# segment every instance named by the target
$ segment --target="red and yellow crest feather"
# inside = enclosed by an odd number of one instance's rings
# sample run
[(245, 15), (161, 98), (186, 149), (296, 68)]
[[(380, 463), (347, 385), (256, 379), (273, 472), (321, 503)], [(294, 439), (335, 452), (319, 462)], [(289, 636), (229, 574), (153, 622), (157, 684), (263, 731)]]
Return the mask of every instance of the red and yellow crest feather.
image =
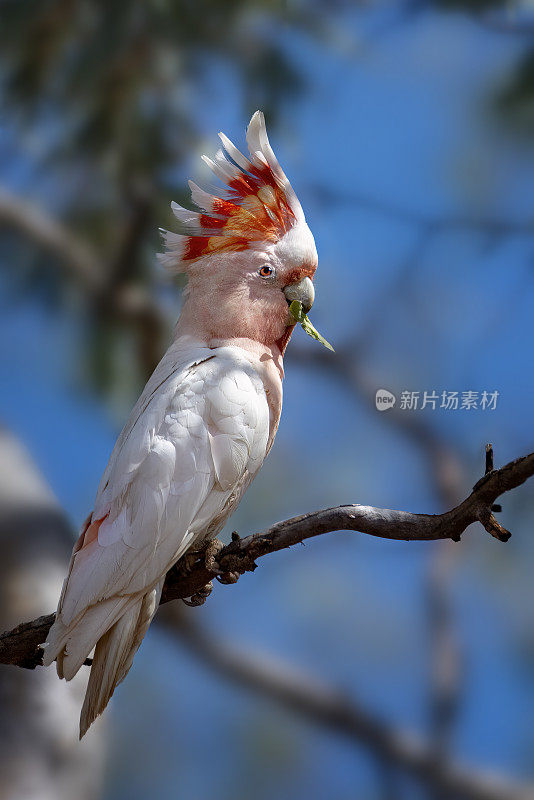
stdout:
[(180, 234), (162, 230), (166, 251), (158, 257), (164, 266), (174, 272), (187, 271), (188, 265), (200, 258), (225, 252), (246, 250), (261, 242), (276, 243), (304, 217), (300, 204), (269, 143), (263, 114), (257, 111), (251, 119), (247, 132), (248, 158), (243, 155), (223, 133), (219, 134), (223, 148), (216, 153), (215, 160), (202, 156), (215, 175), (227, 186), (224, 198), (209, 194), (190, 180), (191, 196), (200, 212), (190, 211), (173, 202), (172, 211), (186, 229), (186, 233)]

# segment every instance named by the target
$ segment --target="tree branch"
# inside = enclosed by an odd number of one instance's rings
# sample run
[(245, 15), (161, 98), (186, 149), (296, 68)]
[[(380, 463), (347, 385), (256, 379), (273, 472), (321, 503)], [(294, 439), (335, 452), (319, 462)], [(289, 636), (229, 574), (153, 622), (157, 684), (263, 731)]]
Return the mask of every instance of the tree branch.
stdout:
[(13, 228), (40, 247), (56, 256), (84, 286), (95, 292), (101, 289), (104, 279), (100, 260), (88, 245), (71, 232), (58, 220), (30, 201), (20, 198), (5, 188), (0, 186), (0, 226)]
[[(162, 604), (174, 599), (183, 599), (196, 595), (215, 577), (219, 576), (224, 583), (224, 574), (231, 573), (236, 576), (255, 569), (257, 558), (285, 549), (313, 537), (335, 531), (355, 531), (390, 540), (425, 541), (448, 539), (459, 541), (462, 534), (472, 523), (479, 521), (491, 535), (501, 541), (507, 541), (511, 534), (496, 522), (491, 509), (497, 498), (504, 493), (518, 487), (534, 474), (534, 452), (485, 475), (478, 481), (470, 495), (461, 503), (449, 511), (438, 515), (418, 514), (360, 505), (347, 505), (309, 513), (275, 524), (266, 530), (241, 539), (237, 537), (219, 553), (218, 560), (219, 574), (207, 567), (204, 554), (200, 553), (189, 574), (185, 575), (178, 564), (168, 572), (161, 600)], [(32, 668), (42, 663), (42, 651), (39, 646), (44, 642), (55, 615), (51, 614), (20, 625), (0, 636), (0, 663)]]

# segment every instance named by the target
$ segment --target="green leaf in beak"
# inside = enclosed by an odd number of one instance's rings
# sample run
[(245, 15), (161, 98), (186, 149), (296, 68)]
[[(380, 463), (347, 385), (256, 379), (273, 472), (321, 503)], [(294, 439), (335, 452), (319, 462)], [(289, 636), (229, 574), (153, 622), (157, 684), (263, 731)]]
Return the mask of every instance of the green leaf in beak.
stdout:
[(332, 346), (315, 328), (305, 313), (303, 313), (302, 304), (295, 299), (290, 305), (289, 309), (291, 314), (296, 321), (301, 324), (301, 326), (308, 335), (316, 340), (332, 352), (335, 352)]

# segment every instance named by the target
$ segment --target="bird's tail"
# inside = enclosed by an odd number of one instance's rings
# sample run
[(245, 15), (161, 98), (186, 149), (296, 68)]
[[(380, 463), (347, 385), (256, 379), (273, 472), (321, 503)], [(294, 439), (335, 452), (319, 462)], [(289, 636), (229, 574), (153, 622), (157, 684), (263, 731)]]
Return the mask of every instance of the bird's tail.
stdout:
[(135, 655), (157, 609), (162, 587), (161, 583), (129, 606), (125, 612), (97, 642), (80, 719), (80, 740), (92, 723), (105, 709), (117, 685), (124, 679), (132, 664)]

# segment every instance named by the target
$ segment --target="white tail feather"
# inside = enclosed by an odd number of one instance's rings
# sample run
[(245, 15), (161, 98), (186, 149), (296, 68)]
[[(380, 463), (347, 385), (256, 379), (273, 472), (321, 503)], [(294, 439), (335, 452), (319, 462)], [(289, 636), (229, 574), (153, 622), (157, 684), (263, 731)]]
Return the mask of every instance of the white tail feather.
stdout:
[(147, 631), (158, 605), (162, 587), (162, 583), (133, 603), (127, 610), (99, 640), (96, 647), (80, 719), (80, 739), (84, 735), (94, 720), (104, 711), (116, 687), (124, 678), (132, 665), (133, 659)]
[(59, 677), (69, 680), (76, 674), (100, 637), (105, 633), (124, 612), (129, 601), (129, 597), (115, 597), (101, 602), (87, 609), (73, 621), (67, 625), (63, 623), (60, 610), (56, 616), (56, 620), (49, 632), (44, 649), (43, 665), (48, 666), (56, 659)]

